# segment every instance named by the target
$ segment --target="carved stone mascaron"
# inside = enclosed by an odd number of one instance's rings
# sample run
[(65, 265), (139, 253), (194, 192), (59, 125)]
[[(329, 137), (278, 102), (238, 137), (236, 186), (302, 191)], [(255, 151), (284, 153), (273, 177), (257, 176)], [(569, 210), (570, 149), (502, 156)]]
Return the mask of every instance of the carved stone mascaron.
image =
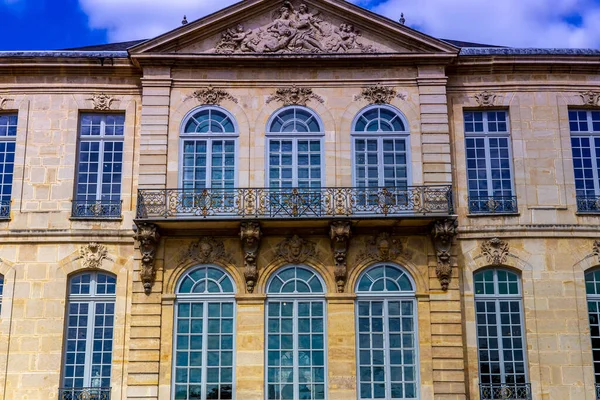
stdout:
[(278, 245), (277, 256), (290, 263), (304, 263), (309, 257), (316, 257), (317, 254), (316, 249), (316, 244), (312, 242), (302, 239), (297, 234), (292, 237), (284, 240)]
[(92, 242), (87, 245), (80, 247), (79, 251), (82, 264), (84, 268), (96, 269), (101, 267), (102, 263), (104, 259), (108, 258), (108, 252), (107, 247), (101, 244), (94, 242)]
[(212, 237), (204, 236), (197, 241), (193, 242), (179, 254), (178, 261), (179, 265), (192, 261), (200, 264), (211, 263), (218, 261), (231, 262), (231, 257), (226, 253), (224, 244), (223, 242)]

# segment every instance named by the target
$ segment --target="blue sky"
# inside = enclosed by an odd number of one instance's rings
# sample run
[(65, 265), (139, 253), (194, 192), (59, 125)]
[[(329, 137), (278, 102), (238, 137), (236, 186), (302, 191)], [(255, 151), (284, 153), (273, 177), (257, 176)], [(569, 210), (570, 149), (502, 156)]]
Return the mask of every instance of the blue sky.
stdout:
[[(443, 38), (520, 47), (585, 47), (600, 48), (600, 0), (351, 0), (358, 4), (395, 20), (404, 12), (409, 26), (434, 36)], [(179, 26), (185, 13), (190, 21), (235, 2), (234, 0), (15, 0), (0, 0), (0, 50), (52, 50), (111, 42), (150, 38)]]

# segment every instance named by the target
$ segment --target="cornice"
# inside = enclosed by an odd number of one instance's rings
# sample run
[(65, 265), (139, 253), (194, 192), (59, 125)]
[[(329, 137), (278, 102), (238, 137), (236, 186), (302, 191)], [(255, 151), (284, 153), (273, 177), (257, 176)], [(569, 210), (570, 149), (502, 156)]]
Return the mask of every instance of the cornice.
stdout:
[(600, 231), (600, 225), (574, 225), (568, 224), (561, 225), (557, 224), (529, 225), (506, 225), (498, 226), (494, 225), (482, 226), (469, 226), (461, 225), (459, 221), (457, 240), (467, 240), (496, 237), (509, 238), (597, 238)]

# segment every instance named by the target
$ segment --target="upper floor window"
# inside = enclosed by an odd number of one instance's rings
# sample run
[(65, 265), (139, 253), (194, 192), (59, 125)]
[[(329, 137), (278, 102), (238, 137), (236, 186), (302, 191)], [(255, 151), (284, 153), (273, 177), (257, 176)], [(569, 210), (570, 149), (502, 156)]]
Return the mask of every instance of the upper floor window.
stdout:
[(270, 188), (318, 188), (323, 186), (323, 170), (324, 166), (323, 147), (323, 140), (324, 132), (321, 120), (313, 111), (305, 107), (295, 106), (291, 106), (280, 109), (270, 118), (267, 127), (268, 169), (268, 183)]
[(517, 213), (517, 200), (514, 194), (512, 164), (512, 156), (509, 131), (508, 115), (506, 111), (496, 110), (492, 111), (464, 111), (464, 120), (466, 151), (467, 174), (469, 201), (469, 213)]
[(0, 275), (0, 316), (1, 318), (2, 306), (3, 293), (4, 285), (4, 277), (1, 273)]
[(485, 269), (474, 274), (475, 290), (475, 304), (479, 367), (480, 389), (480, 396), (482, 400), (493, 399), (502, 399), (505, 393), (510, 393), (513, 399), (531, 399), (531, 389), (528, 382), (526, 362), (521, 285), (518, 275), (510, 271), (502, 269)]
[(10, 208), (14, 167), (16, 142), (17, 122), (18, 121), (17, 114), (9, 113), (0, 113), (0, 219), (6, 219), (10, 217)]
[(117, 218), (121, 216), (121, 198), (123, 163), (125, 114), (109, 114), (85, 113), (80, 116), (78, 160), (75, 195), (73, 203), (73, 217), (92, 218)]
[(359, 279), (356, 290), (357, 296), (357, 331), (358, 353), (359, 399), (418, 399), (418, 372), (419, 368), (416, 303), (414, 285), (406, 272), (395, 265), (376, 265), (365, 271)]
[(318, 275), (306, 266), (292, 265), (283, 268), (274, 275), (267, 286), (267, 337), (266, 396), (268, 400), (300, 399), (323, 400), (326, 394), (325, 312), (324, 292), (324, 283)]
[(178, 285), (175, 318), (175, 347), (173, 361), (173, 395), (176, 400), (233, 399), (234, 366), (233, 356), (235, 349), (234, 331), (235, 311), (234, 299), (235, 289), (232, 278), (219, 267), (207, 265), (192, 269), (183, 276)]
[(116, 291), (116, 280), (114, 276), (99, 272), (86, 272), (73, 276), (69, 281), (69, 288), (63, 371), (63, 386), (59, 398), (109, 398), (110, 394), (113, 345), (114, 331), (114, 318)]
[(183, 189), (194, 191), (207, 188), (216, 189), (230, 189), (236, 186), (236, 153), (238, 132), (236, 121), (230, 113), (220, 107), (212, 106), (207, 106), (194, 111), (184, 121), (182, 131), (180, 135), (182, 148), (180, 182)]
[(583, 212), (600, 212), (600, 110), (596, 111), (590, 110), (569, 110), (569, 120), (575, 179), (576, 196), (578, 211)]

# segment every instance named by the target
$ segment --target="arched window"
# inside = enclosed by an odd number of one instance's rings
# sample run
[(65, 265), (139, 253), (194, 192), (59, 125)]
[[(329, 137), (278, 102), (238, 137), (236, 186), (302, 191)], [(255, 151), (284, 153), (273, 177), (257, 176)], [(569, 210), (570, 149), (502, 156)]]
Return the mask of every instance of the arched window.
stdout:
[(227, 189), (234, 188), (236, 184), (236, 152), (238, 132), (235, 120), (231, 114), (222, 108), (214, 106), (205, 106), (189, 114), (184, 120), (180, 136), (182, 149), (180, 176), (181, 185), (183, 189), (194, 190), (207, 188), (220, 189)]
[(2, 304), (3, 295), (4, 281), (4, 277), (1, 273), (0, 275), (0, 316), (1, 318)]
[(176, 293), (175, 332), (175, 347), (173, 361), (173, 397), (177, 400), (233, 399), (234, 367), (233, 357), (235, 346), (234, 334), (235, 306), (234, 298), (235, 290), (232, 278), (217, 266), (205, 265), (190, 270), (180, 279)]
[(63, 371), (63, 387), (60, 398), (85, 398), (95, 396), (102, 399), (110, 395), (112, 359), (114, 331), (114, 315), (116, 292), (116, 277), (102, 272), (84, 272), (70, 278), (69, 285)]
[(593, 359), (596, 385), (600, 385), (600, 269), (596, 269), (585, 274), (586, 292), (587, 296), (588, 312)]
[(359, 393), (359, 399), (415, 399), (419, 397), (418, 373), (419, 369), (417, 327), (417, 315), (414, 285), (406, 272), (394, 265), (382, 264), (369, 268), (359, 278), (356, 291), (358, 297), (357, 306), (357, 326)]
[(403, 188), (411, 184), (411, 178), (409, 172), (410, 144), (407, 123), (403, 115), (395, 108), (385, 105), (374, 105), (364, 109), (356, 116), (352, 126), (354, 157), (354, 182), (356, 187), (372, 187)]
[(531, 398), (527, 375), (523, 320), (521, 285), (519, 277), (516, 273), (502, 269), (485, 269), (474, 274), (475, 290), (475, 303), (479, 364), (480, 392), (482, 399), (502, 399), (502, 393), (511, 392), (515, 399)]
[(266, 388), (268, 400), (293, 399), (325, 399), (326, 375), (324, 282), (316, 273), (307, 267), (298, 265), (292, 265), (280, 269), (271, 279), (267, 287), (267, 351)]
[(322, 171), (324, 166), (323, 151), (323, 141), (324, 131), (320, 118), (311, 110), (305, 107), (291, 106), (280, 109), (270, 119), (267, 126), (268, 170), (268, 183), (270, 188), (314, 188), (323, 186), (323, 176)]

